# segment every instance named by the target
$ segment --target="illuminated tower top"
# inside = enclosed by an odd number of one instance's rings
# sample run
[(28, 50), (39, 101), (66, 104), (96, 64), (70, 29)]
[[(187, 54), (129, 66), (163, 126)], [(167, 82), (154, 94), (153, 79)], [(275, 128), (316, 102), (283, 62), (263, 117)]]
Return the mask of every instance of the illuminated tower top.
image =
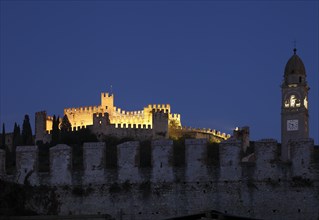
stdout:
[(297, 49), (295, 47), (293, 56), (289, 59), (285, 67), (284, 74), (284, 84), (288, 85), (290, 84), (305, 83), (306, 76), (306, 72), (304, 64), (300, 57), (296, 54)]

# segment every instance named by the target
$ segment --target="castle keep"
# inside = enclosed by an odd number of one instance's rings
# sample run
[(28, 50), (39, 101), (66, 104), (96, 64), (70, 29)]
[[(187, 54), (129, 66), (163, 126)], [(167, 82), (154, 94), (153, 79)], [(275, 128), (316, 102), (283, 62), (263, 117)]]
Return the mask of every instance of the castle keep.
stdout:
[[(171, 113), (171, 108), (169, 104), (157, 104), (149, 105), (138, 111), (126, 111), (114, 106), (114, 95), (107, 93), (101, 93), (101, 104), (98, 106), (90, 106), (75, 108), (65, 108), (64, 113), (68, 118), (74, 131), (85, 128), (89, 128), (101, 141), (104, 136), (113, 136), (121, 138), (130, 137), (138, 140), (163, 139), (161, 138), (167, 139), (170, 137), (175, 137), (177, 138), (186, 134), (195, 138), (206, 138), (211, 141), (218, 142), (228, 139), (231, 136), (212, 129), (198, 129), (182, 127), (180, 114), (175, 114)], [(36, 141), (50, 142), (51, 137), (53, 116), (47, 116), (45, 111), (35, 113), (35, 136)]]
[[(256, 141), (249, 141), (249, 127), (235, 129), (233, 135), (217, 145), (209, 143), (205, 135), (210, 133), (219, 134), (209, 130), (188, 130), (203, 135), (204, 139), (186, 139), (182, 151), (178, 151), (172, 140), (160, 135), (168, 127), (171, 119), (180, 126), (180, 116), (170, 116), (169, 106), (149, 106), (139, 113), (125, 113), (114, 108), (112, 113), (108, 106), (113, 106), (113, 96), (102, 94), (102, 99), (106, 97), (104, 104), (91, 110), (77, 109), (65, 109), (74, 129), (79, 129), (78, 125), (89, 127), (97, 134), (103, 134), (118, 129), (122, 131), (136, 129), (153, 131), (162, 138), (153, 138), (149, 154), (150, 166), (143, 166), (143, 142), (135, 141), (126, 142), (115, 146), (116, 167), (112, 168), (105, 166), (110, 158), (108, 152), (111, 147), (102, 142), (84, 143), (82, 156), (83, 170), (74, 170), (72, 159), (75, 155), (71, 146), (60, 144), (50, 148), (50, 157), (49, 172), (39, 172), (39, 146), (18, 146), (16, 152), (16, 173), (8, 176), (5, 169), (5, 152), (0, 149), (0, 179), (12, 185), (16, 184), (24, 190), (24, 207), (43, 215), (62, 215), (69, 216), (94, 215), (98, 217), (107, 213), (116, 219), (163, 219), (194, 214), (211, 210), (215, 210), (227, 214), (252, 218), (277, 220), (319, 219), (319, 149), (314, 146), (314, 140), (309, 137), (308, 110), (308, 89), (305, 68), (299, 56), (295, 52), (286, 65), (282, 90), (281, 110), (282, 134), (282, 144), (273, 139), (264, 139)], [(41, 120), (37, 128), (41, 131), (47, 131), (47, 116), (43, 112), (37, 113)], [(176, 164), (176, 155), (183, 158), (184, 163)], [(86, 111), (91, 111), (92, 120), (87, 116), (83, 116), (83, 124), (79, 124), (83, 115), (89, 115)], [(82, 111), (72, 119), (76, 113)]]

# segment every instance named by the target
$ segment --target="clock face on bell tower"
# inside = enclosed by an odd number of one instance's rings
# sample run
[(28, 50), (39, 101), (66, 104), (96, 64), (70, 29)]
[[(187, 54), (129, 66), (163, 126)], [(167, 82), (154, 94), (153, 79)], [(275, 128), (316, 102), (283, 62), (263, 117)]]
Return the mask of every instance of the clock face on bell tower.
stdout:
[(283, 82), (281, 86), (282, 97), (281, 114), (281, 128), (282, 158), (285, 160), (289, 160), (290, 155), (288, 145), (289, 140), (296, 140), (309, 137), (308, 118), (308, 94), (309, 88), (306, 79), (306, 73), (304, 65), (301, 59), (296, 53), (296, 49), (294, 49), (294, 53), (287, 63), (285, 67), (284, 74), (284, 78)]
[(287, 131), (297, 131), (298, 129), (298, 120), (294, 119), (296, 120), (287, 120)]

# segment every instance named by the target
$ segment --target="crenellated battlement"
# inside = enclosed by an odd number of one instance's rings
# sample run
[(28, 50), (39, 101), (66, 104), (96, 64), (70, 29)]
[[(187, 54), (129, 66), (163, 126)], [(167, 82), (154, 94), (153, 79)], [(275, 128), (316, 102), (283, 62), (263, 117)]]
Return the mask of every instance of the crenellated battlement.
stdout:
[(157, 110), (155, 111), (160, 110), (164, 110), (166, 112), (170, 113), (170, 110), (171, 108), (169, 104), (151, 104), (146, 107), (145, 107), (148, 111)]
[(126, 129), (137, 129), (150, 130), (152, 129), (151, 125), (143, 124), (115, 124), (115, 128)]
[(144, 117), (144, 112), (143, 110), (133, 111), (127, 111), (123, 110), (120, 108), (114, 107), (113, 114), (114, 118), (116, 116), (129, 116)]
[[(272, 139), (264, 139), (255, 142), (255, 160), (247, 162), (242, 162), (242, 142), (233, 138), (219, 144), (218, 163), (210, 163), (209, 157), (213, 157), (211, 148), (206, 139), (185, 139), (185, 150), (176, 152), (173, 140), (157, 140), (152, 142), (149, 154), (145, 154), (145, 147), (142, 143), (135, 141), (126, 142), (116, 146), (115, 151), (110, 155), (109, 146), (103, 142), (89, 143), (83, 143), (83, 169), (79, 170), (72, 166), (73, 155), (71, 147), (63, 144), (50, 148), (50, 169), (49, 173), (38, 172), (39, 159), (37, 146), (18, 146), (17, 151), (17, 172), (12, 175), (6, 175), (5, 166), (5, 153), (0, 148), (0, 178), (4, 180), (18, 183), (35, 189), (39, 186), (53, 189), (51, 193), (56, 193), (56, 200), (60, 202), (57, 211), (58, 215), (79, 214), (107, 213), (118, 219), (163, 219), (176, 215), (176, 211), (182, 216), (188, 213), (198, 213), (198, 210), (225, 210), (234, 214), (260, 218), (268, 213), (273, 218), (291, 213), (299, 218), (316, 219), (317, 215), (317, 207), (312, 205), (318, 203), (319, 199), (315, 196), (319, 182), (319, 161), (312, 161), (314, 145), (312, 139), (304, 139), (290, 143), (292, 160), (288, 163), (278, 159), (277, 153), (279, 149), (277, 141)], [(41, 196), (48, 196), (48, 190), (42, 195), (42, 191), (36, 196), (36, 210), (47, 210), (46, 205), (38, 202), (48, 200), (37, 199)], [(183, 156), (185, 160), (184, 166), (175, 166), (176, 153)], [(150, 167), (144, 167), (141, 162), (142, 155), (150, 158)], [(106, 167), (110, 156), (116, 158), (115, 168)], [(269, 202), (258, 198), (269, 198)], [(285, 201), (289, 201), (289, 205), (285, 206)], [(145, 207), (145, 203), (154, 205)], [(87, 207), (84, 211), (78, 207)]]
[(101, 93), (102, 98), (103, 97), (108, 97), (106, 98), (113, 97), (113, 94), (111, 94), (107, 92), (103, 93)]
[(168, 118), (169, 116), (168, 110), (166, 109), (153, 109), (152, 112), (153, 117), (164, 118)]
[(74, 114), (79, 112), (82, 113), (96, 113), (100, 111), (100, 106), (82, 106), (84, 107), (70, 108), (65, 108), (64, 110), (64, 114), (68, 114), (72, 113)]
[(140, 140), (143, 140), (152, 139), (152, 129), (151, 124), (143, 124), (143, 120), (137, 121), (139, 120), (131, 121), (126, 120), (127, 122), (126, 124), (123, 119), (126, 116), (121, 116), (116, 119), (118, 120), (113, 120), (113, 123), (110, 122), (110, 118), (108, 114), (109, 113), (95, 113), (97, 114), (93, 114), (94, 119), (92, 120), (94, 121), (93, 125), (89, 127), (93, 133), (95, 133), (100, 140), (102, 140), (104, 136), (112, 136), (120, 138), (129, 137)]
[(181, 119), (181, 115), (179, 114), (173, 113), (175, 114), (169, 114), (169, 118), (172, 120), (180, 120)]
[(186, 127), (182, 127), (182, 130), (185, 132), (187, 132), (200, 133), (212, 135), (223, 139), (224, 140), (226, 140), (230, 138), (232, 136), (229, 134), (223, 133), (214, 129), (198, 128)]
[[(277, 141), (273, 139), (264, 139), (255, 142), (255, 161), (250, 161), (254, 168), (250, 178), (258, 180), (263, 180), (271, 178), (292, 178), (295, 176), (301, 176), (304, 178), (319, 178), (319, 174), (312, 165), (311, 156), (313, 153), (314, 144), (312, 139), (307, 139), (291, 142), (290, 145), (292, 151), (291, 158), (292, 156), (291, 164), (283, 164), (279, 159), (277, 155), (278, 147)], [(219, 170), (219, 175), (217, 178), (221, 180), (240, 180), (247, 177), (244, 176), (246, 167), (245, 162), (242, 162), (241, 145), (241, 141), (234, 139), (229, 139), (219, 144), (219, 166), (213, 165), (213, 169)], [(203, 181), (210, 181), (209, 172), (210, 168), (208, 162), (208, 143), (206, 139), (187, 139), (185, 142), (185, 159), (186, 181), (193, 181), (199, 180)], [(72, 184), (72, 152), (71, 147), (64, 145), (58, 145), (50, 149), (50, 179), (51, 185), (68, 184)], [(157, 170), (149, 181), (159, 181), (164, 180), (177, 181), (173, 177), (173, 145), (171, 140), (158, 140), (152, 142), (152, 159), (153, 169)], [(117, 146), (118, 163), (120, 182), (130, 181), (131, 182), (142, 181), (142, 177), (138, 171), (133, 176), (126, 171), (131, 170), (138, 169), (141, 150), (140, 142), (135, 141), (121, 144)], [(24, 183), (27, 175), (30, 182), (36, 185), (48, 181), (41, 180), (37, 172), (38, 164), (38, 146), (19, 146), (16, 151), (17, 171), (18, 176), (14, 179), (20, 183)], [(100, 156), (97, 152), (105, 152), (106, 145), (102, 142), (95, 143), (84, 143), (85, 150), (83, 156), (84, 160), (84, 164), (88, 164), (90, 160), (99, 165), (99, 170), (105, 170), (102, 174), (107, 171), (105, 158)], [(5, 173), (4, 166), (5, 154), (0, 150), (0, 175)], [(90, 175), (96, 168), (85, 166), (85, 175)], [(160, 172), (157, 166), (160, 164), (165, 173)], [(107, 176), (101, 178), (108, 182)], [(165, 161), (172, 161), (160, 163), (156, 160)], [(125, 169), (121, 170), (124, 166), (120, 164), (125, 164)], [(162, 175), (156, 177), (156, 173)], [(95, 183), (93, 178), (91, 183)], [(281, 167), (286, 166), (284, 170)]]

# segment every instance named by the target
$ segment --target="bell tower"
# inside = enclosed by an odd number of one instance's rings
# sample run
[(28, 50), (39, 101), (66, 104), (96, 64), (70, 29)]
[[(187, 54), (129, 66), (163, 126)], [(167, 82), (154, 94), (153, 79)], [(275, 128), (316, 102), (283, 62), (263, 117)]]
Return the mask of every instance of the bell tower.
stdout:
[(282, 95), (281, 108), (281, 154), (282, 160), (286, 161), (290, 159), (290, 150), (288, 144), (289, 140), (296, 140), (310, 137), (309, 136), (309, 127), (308, 120), (309, 122), (308, 105), (308, 94), (309, 88), (307, 84), (306, 77), (306, 73), (304, 65), (301, 59), (296, 53), (296, 49), (295, 47), (294, 53), (287, 63), (285, 67), (284, 74), (284, 78), (283, 82), (281, 86)]

